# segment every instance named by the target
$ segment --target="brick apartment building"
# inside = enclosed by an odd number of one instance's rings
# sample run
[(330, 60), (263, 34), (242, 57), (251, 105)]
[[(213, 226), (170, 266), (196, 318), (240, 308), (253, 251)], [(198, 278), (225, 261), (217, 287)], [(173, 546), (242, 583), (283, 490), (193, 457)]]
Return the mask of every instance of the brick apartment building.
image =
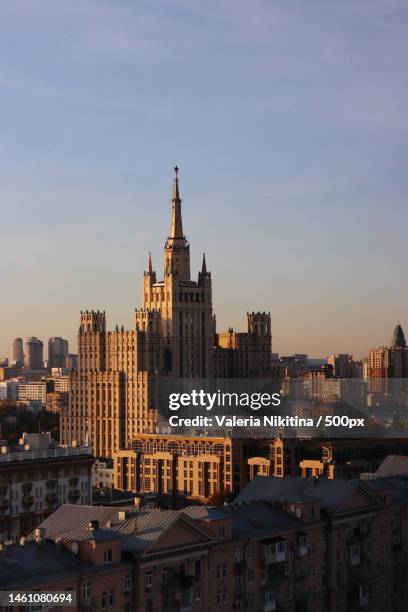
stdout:
[(24, 434), (17, 445), (10, 446), (6, 444), (0, 445), (0, 537), (2, 541), (26, 535), (60, 505), (67, 502), (74, 503), (90, 503), (92, 499), (92, 479), (91, 472), (93, 460), (91, 448), (87, 446), (75, 447), (59, 447), (52, 441), (49, 432), (40, 434)]
[[(393, 477), (371, 481), (256, 477), (229, 507), (192, 506), (180, 511), (164, 511), (64, 505), (41, 524), (41, 541), (45, 542), (43, 556), (59, 554), (78, 563), (94, 564), (94, 574), (89, 568), (82, 571), (82, 583), (75, 571), (60, 570), (58, 582), (77, 593), (78, 609), (88, 606), (94, 611), (109, 608), (109, 595), (112, 610), (136, 610), (140, 612), (229, 612), (235, 610), (306, 612), (401, 611), (408, 609), (406, 578), (408, 574), (408, 486), (406, 477)], [(2, 553), (15, 559), (12, 587), (45, 590), (56, 585), (56, 577), (33, 569), (28, 584), (20, 545), (11, 545)], [(9, 578), (10, 563), (0, 556), (0, 589)], [(31, 541), (23, 545), (33, 547), (39, 544)], [(104, 570), (103, 584), (97, 579)], [(124, 593), (124, 584), (132, 590)]]

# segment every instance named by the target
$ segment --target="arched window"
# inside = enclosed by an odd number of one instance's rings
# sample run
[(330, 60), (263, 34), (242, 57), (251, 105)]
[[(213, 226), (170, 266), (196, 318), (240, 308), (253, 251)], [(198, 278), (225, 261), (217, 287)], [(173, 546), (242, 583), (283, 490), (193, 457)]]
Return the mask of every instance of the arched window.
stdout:
[(106, 592), (103, 592), (101, 598), (101, 607), (102, 609), (106, 609), (107, 607), (107, 603), (108, 599), (107, 594)]

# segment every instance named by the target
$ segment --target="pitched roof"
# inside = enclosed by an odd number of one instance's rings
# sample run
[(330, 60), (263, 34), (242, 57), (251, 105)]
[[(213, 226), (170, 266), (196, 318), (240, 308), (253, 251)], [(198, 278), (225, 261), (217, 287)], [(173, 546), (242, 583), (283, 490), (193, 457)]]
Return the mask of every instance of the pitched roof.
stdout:
[(240, 504), (258, 500), (269, 501), (286, 501), (295, 503), (316, 500), (320, 501), (321, 507), (330, 510), (339, 509), (346, 499), (356, 490), (363, 487), (368, 488), (360, 480), (354, 479), (348, 480), (336, 479), (330, 480), (326, 478), (279, 478), (258, 476), (251, 480), (248, 484), (232, 503), (236, 504)]
[(377, 470), (375, 474), (379, 477), (391, 476), (395, 475), (408, 474), (408, 456), (398, 455), (388, 455), (381, 464)]
[(230, 516), (230, 512), (227, 507), (201, 506), (189, 506), (181, 510), (186, 515), (195, 520), (205, 521), (206, 520), (215, 520), (225, 518)]
[(376, 491), (382, 492), (385, 488), (389, 492), (391, 499), (393, 505), (408, 504), (408, 476), (400, 476), (391, 476), (365, 481), (367, 486)]
[[(83, 506), (66, 504), (56, 509), (53, 514), (42, 522), (40, 526), (45, 529), (45, 538), (55, 539), (59, 538), (81, 542), (91, 539), (114, 539), (120, 537), (123, 541), (122, 550), (140, 552), (146, 550), (164, 534), (169, 528), (179, 520), (183, 520), (195, 529), (206, 535), (210, 541), (210, 534), (183, 512), (174, 510), (143, 510), (124, 508), (120, 509), (111, 507), (93, 506)], [(88, 523), (93, 520), (98, 520), (101, 527), (92, 533), (87, 529)]]
[(279, 509), (266, 502), (259, 501), (248, 504), (236, 507), (232, 512), (232, 522), (233, 536), (238, 539), (245, 539), (249, 537), (253, 539), (262, 539), (280, 534), (283, 534), (287, 531), (297, 530), (301, 529), (303, 525), (303, 521), (291, 516)]
[[(64, 504), (58, 508), (46, 519), (41, 523), (40, 527), (45, 529), (45, 537), (52, 539), (59, 537), (66, 539), (78, 541), (85, 541), (89, 539), (90, 533), (87, 528), (90, 521), (97, 520), (102, 530), (107, 528), (108, 522), (113, 520), (118, 517), (118, 508), (95, 506)], [(107, 531), (104, 536), (108, 536)], [(114, 532), (111, 537), (115, 537)]]

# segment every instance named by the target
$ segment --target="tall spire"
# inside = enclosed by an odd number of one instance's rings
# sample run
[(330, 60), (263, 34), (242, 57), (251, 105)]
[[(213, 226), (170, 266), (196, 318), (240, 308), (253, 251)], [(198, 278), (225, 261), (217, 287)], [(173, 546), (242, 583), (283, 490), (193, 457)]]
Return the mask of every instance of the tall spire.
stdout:
[(148, 263), (148, 271), (149, 275), (152, 275), (153, 273), (152, 260), (151, 256), (151, 252), (149, 252)]
[(181, 207), (181, 201), (179, 193), (179, 184), (178, 177), (179, 169), (177, 165), (174, 167), (175, 175), (173, 184), (172, 203), (172, 213), (171, 226), (170, 231), (169, 238), (176, 239), (184, 239), (182, 224)]
[(201, 272), (203, 276), (207, 274), (206, 260), (205, 257), (205, 253), (203, 253), (202, 268)]

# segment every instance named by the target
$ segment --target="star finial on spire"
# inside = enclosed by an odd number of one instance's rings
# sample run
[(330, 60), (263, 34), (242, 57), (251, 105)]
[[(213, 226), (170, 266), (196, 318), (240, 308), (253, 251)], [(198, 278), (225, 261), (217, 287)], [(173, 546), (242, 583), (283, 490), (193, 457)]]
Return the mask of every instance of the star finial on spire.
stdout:
[(175, 176), (176, 174), (176, 179), (178, 178), (179, 168), (177, 165), (175, 167), (174, 165)]

